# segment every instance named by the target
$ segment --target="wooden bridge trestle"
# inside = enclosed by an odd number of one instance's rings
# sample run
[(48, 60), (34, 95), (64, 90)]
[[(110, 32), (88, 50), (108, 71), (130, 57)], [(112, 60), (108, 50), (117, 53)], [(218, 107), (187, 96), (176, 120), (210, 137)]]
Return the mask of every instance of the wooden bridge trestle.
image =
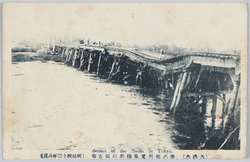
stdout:
[[(222, 114), (234, 116), (240, 105), (240, 95), (239, 91), (240, 83), (240, 56), (238, 55), (207, 53), (187, 53), (177, 56), (170, 56), (166, 58), (161, 58), (147, 55), (142, 52), (134, 51), (130, 49), (103, 46), (79, 45), (56, 45), (54, 53), (63, 58), (65, 63), (81, 70), (85, 70), (91, 73), (95, 73), (98, 75), (111, 81), (120, 82), (127, 84), (137, 84), (143, 87), (162, 87), (166, 95), (173, 97), (169, 110), (175, 114), (179, 112), (185, 107), (189, 110), (198, 111), (205, 114), (208, 100), (212, 100), (212, 107), (211, 114), (215, 116), (217, 99), (222, 102), (223, 108)], [(227, 99), (227, 95), (231, 95), (230, 99)]]

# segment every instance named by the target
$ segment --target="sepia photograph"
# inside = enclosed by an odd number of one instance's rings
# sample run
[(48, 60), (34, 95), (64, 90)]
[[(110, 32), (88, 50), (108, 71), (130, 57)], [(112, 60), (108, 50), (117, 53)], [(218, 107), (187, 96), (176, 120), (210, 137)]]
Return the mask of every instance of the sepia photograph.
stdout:
[(247, 78), (247, 3), (241, 3), (4, 3), (3, 8), (3, 151), (3, 159), (150, 159), (240, 159), (246, 157)]

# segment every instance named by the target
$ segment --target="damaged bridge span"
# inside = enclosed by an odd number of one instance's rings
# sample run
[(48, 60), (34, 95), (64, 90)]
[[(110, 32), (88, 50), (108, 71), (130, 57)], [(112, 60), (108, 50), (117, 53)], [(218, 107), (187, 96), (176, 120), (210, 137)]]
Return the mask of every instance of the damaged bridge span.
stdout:
[(148, 88), (162, 88), (166, 96), (171, 97), (171, 105), (166, 105), (166, 109), (175, 114), (184, 110), (193, 111), (205, 114), (208, 101), (212, 101), (212, 107), (211, 114), (214, 115), (216, 111), (217, 100), (221, 101), (223, 109), (221, 114), (224, 116), (230, 115), (234, 118), (239, 111), (240, 103), (240, 55), (209, 53), (185, 53), (182, 55), (169, 55), (155, 54), (123, 48), (105, 46), (83, 45), (67, 45), (57, 44), (54, 49), (54, 54), (62, 57), (65, 64), (91, 73), (95, 73), (102, 78), (105, 78), (113, 82), (118, 82), (126, 84), (136, 84)]

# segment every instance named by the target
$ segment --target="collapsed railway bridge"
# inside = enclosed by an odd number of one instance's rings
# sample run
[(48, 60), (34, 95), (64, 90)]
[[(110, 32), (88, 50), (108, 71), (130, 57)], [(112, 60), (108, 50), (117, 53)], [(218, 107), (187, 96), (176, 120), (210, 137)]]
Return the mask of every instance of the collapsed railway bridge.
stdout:
[(177, 114), (183, 110), (198, 112), (205, 115), (208, 100), (212, 102), (211, 116), (215, 115), (217, 102), (220, 99), (223, 108), (222, 112), (222, 116), (230, 116), (232, 120), (235, 119), (240, 110), (240, 55), (209, 53), (199, 52), (201, 53), (185, 53), (182, 55), (170, 55), (172, 56), (151, 53), (144, 51), (139, 51), (123, 48), (104, 46), (87, 45), (83, 44), (77, 45), (72, 45), (56, 44), (54, 49), (54, 53), (63, 59), (66, 64), (83, 71), (84, 70), (90, 73), (96, 73), (99, 77), (108, 79), (113, 82), (120, 82), (126, 84), (136, 84), (148, 88), (154, 88), (158, 87), (162, 88), (166, 96), (171, 97), (171, 105), (166, 105), (167, 109), (171, 111), (173, 114)]

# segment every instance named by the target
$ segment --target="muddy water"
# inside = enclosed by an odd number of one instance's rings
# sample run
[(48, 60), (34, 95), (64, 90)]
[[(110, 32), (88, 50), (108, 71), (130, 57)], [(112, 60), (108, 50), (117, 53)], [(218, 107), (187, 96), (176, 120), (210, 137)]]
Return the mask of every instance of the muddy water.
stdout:
[(58, 63), (52, 62), (44, 63), (38, 61), (26, 62), (16, 64), (12, 64), (13, 71), (12, 78), (12, 95), (16, 97), (18, 105), (15, 110), (12, 110), (13, 121), (15, 122), (15, 126), (12, 130), (12, 149), (32, 149), (36, 150), (51, 149), (72, 149), (76, 148), (80, 149), (89, 148), (109, 148), (113, 147), (120, 148), (166, 148), (171, 149), (176, 147), (171, 140), (171, 124), (167, 125), (163, 122), (158, 122), (162, 119), (158, 112), (149, 108), (154, 107), (154, 100), (144, 97), (136, 92), (139, 87), (124, 86), (108, 83), (95, 77)]
[(185, 116), (174, 117), (165, 112), (167, 104), (171, 104), (161, 91), (146, 89), (142, 89), (137, 86), (129, 86), (110, 83), (93, 75), (82, 72), (61, 63), (50, 61), (45, 63), (38, 61), (22, 62), (12, 64), (12, 94), (16, 99), (16, 106), (12, 111), (12, 120), (15, 124), (12, 130), (12, 149), (25, 150), (51, 150), (74, 149), (103, 148), (107, 149), (112, 148), (118, 148), (132, 149), (136, 148), (147, 149), (149, 148), (154, 149), (162, 148), (169, 149), (199, 149), (203, 147), (211, 126), (210, 117), (196, 117)]

